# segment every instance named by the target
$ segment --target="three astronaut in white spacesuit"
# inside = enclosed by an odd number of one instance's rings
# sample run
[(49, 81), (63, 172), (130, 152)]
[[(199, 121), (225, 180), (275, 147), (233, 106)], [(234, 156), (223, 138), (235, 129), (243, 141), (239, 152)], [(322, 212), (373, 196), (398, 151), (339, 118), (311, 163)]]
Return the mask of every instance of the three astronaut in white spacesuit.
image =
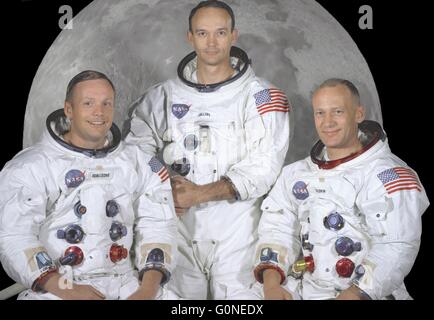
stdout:
[(184, 58), (178, 66), (178, 78), (153, 86), (133, 104), (133, 111), (126, 142), (136, 144), (151, 155), (160, 154), (173, 173), (172, 185), (176, 209), (179, 215), (178, 262), (168, 289), (182, 298), (193, 299), (227, 299), (244, 298), (237, 293), (255, 282), (252, 271), (252, 259), (255, 248), (262, 196), (270, 190), (282, 168), (290, 138), (289, 116), (290, 106), (284, 93), (267, 82), (255, 76), (246, 53), (233, 45), (237, 38), (232, 9), (220, 1), (205, 1), (192, 10), (188, 37), (195, 51)]
[(312, 101), (315, 124), (320, 140), (314, 146), (309, 157), (286, 166), (269, 195), (262, 204), (263, 213), (259, 228), (259, 240), (255, 258), (256, 262), (255, 275), (258, 281), (252, 291), (257, 298), (282, 299), (410, 299), (403, 282), (413, 265), (419, 250), (421, 231), (421, 216), (430, 203), (416, 173), (390, 151), (385, 133), (377, 122), (364, 121), (364, 110), (360, 103), (359, 93), (351, 82), (339, 79), (330, 79), (322, 84), (314, 93)]
[(5, 270), (9, 276), (29, 289), (19, 294), (19, 299), (141, 299), (164, 298), (164, 293), (160, 286), (168, 281), (175, 263), (176, 241), (176, 218), (167, 170), (156, 158), (146, 155), (134, 146), (128, 146), (120, 141), (121, 132), (112, 121), (114, 110), (115, 96), (113, 84), (105, 75), (95, 71), (84, 71), (73, 78), (68, 86), (65, 107), (50, 114), (47, 119), (47, 126), (42, 139), (39, 143), (22, 151), (6, 164), (0, 174), (0, 259)]
[[(143, 299), (147, 298), (226, 299), (410, 299), (403, 282), (417, 257), (421, 231), (421, 216), (429, 203), (417, 174), (390, 151), (385, 134), (378, 123), (365, 121), (357, 90), (350, 82), (338, 79), (327, 80), (313, 95), (315, 123), (320, 140), (313, 148), (310, 157), (287, 166), (281, 171), (290, 140), (290, 105), (284, 93), (266, 81), (255, 76), (246, 53), (233, 45), (237, 38), (232, 9), (220, 1), (204, 1), (191, 11), (188, 38), (195, 50), (179, 63), (178, 78), (152, 87), (134, 103), (125, 143), (120, 142), (120, 133), (113, 121), (114, 87), (106, 77), (96, 72), (88, 72), (89, 77), (71, 85), (64, 110), (55, 111), (47, 118), (47, 129), (41, 142), (19, 153), (0, 173), (0, 260), (9, 277), (31, 289), (20, 294), (19, 299)], [(157, 157), (171, 167), (173, 199), (168, 172)], [(263, 204), (261, 198), (272, 189)], [(180, 219), (176, 223), (175, 208)]]

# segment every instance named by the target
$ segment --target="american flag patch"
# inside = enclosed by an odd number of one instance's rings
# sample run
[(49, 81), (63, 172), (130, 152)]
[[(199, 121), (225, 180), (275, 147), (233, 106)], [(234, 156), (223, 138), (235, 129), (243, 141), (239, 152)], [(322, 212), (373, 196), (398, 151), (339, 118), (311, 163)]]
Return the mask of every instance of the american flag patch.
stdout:
[(165, 182), (169, 177), (169, 174), (167, 170), (156, 157), (153, 157), (148, 163), (151, 168), (152, 172), (157, 173), (159, 176), (161, 180), (161, 182)]
[(259, 114), (261, 115), (265, 114), (269, 112), (289, 112), (289, 103), (285, 94), (281, 90), (274, 88), (265, 89), (254, 94), (255, 101)]
[(411, 169), (402, 167), (398, 167), (394, 168), (388, 169), (378, 174), (377, 176), (383, 184), (388, 194), (391, 194), (397, 191), (406, 190), (417, 190), (420, 192), (422, 189), (421, 185), (415, 173)]

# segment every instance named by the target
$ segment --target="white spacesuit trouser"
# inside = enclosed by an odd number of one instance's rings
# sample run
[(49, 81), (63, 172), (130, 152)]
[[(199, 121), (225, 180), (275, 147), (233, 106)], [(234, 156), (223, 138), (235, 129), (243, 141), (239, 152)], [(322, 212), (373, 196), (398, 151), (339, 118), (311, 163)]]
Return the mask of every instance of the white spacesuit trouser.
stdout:
[[(263, 285), (256, 281), (250, 287), (243, 291), (241, 300), (242, 299), (249, 300), (264, 300)], [(297, 280), (288, 278), (289, 281), (286, 282), (281, 286), (292, 295), (292, 299), (295, 300), (302, 300), (299, 290), (299, 283)]]
[[(90, 285), (106, 296), (106, 300), (125, 300), (139, 288), (139, 283), (136, 272), (131, 272), (123, 275), (109, 275), (90, 279), (74, 280), (74, 284), (86, 285)], [(60, 300), (60, 298), (48, 292), (43, 293), (41, 292), (35, 292), (32, 290), (25, 290), (19, 294), (17, 300)], [(170, 299), (174, 299), (164, 288), (160, 288), (156, 298), (157, 300)]]
[[(89, 278), (81, 277), (74, 280), (74, 284), (86, 285), (90, 285), (105, 295), (107, 300), (122, 300), (127, 298), (138, 289), (139, 283), (136, 273), (134, 271), (121, 275), (111, 275)], [(17, 299), (20, 300), (60, 300), (60, 298), (48, 292), (43, 293), (41, 292), (34, 292), (32, 289), (21, 292)]]
[[(334, 288), (330, 287), (322, 287), (318, 285), (311, 281), (305, 281), (301, 282), (291, 277), (288, 277), (286, 282), (281, 286), (291, 294), (294, 300), (332, 300), (336, 298), (338, 294)], [(263, 285), (258, 282), (256, 282), (251, 288), (249, 293), (246, 292), (246, 299), (252, 299), (250, 300), (260, 299), (260, 300), (264, 299), (263, 289)], [(387, 297), (380, 300), (412, 300), (412, 297), (408, 293), (406, 289), (404, 283), (402, 286), (393, 292), (393, 297)]]
[(179, 299), (200, 300), (210, 299), (221, 300), (225, 299), (236, 300), (249, 299), (250, 294), (247, 289), (252, 286), (255, 281), (253, 274), (252, 259), (254, 252), (254, 245), (248, 245), (248, 249), (242, 249), (239, 253), (232, 251), (229, 257), (222, 257), (218, 250), (216, 241), (208, 240), (191, 241), (187, 245), (184, 240), (180, 240), (184, 242), (178, 245), (179, 254), (176, 267), (173, 272), (171, 280), (167, 286), (169, 293), (167, 299), (171, 299), (176, 295)]

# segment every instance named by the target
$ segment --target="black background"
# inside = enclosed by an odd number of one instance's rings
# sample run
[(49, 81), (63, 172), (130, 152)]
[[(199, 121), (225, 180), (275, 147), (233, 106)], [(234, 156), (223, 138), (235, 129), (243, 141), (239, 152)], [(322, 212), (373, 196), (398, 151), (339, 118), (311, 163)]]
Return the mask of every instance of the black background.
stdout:
[[(353, 38), (366, 60), (374, 77), (381, 103), (384, 125), (392, 151), (416, 170), (427, 192), (429, 198), (432, 199), (434, 183), (429, 152), (432, 147), (431, 120), (429, 115), (431, 106), (429, 96), (431, 88), (428, 88), (429, 78), (423, 74), (428, 72), (429, 61), (427, 52), (428, 32), (427, 5), (418, 4), (414, 1), (401, 4), (394, 1), (364, 0), (321, 0), (317, 1), (336, 18)], [(28, 96), (34, 76), (46, 52), (60, 32), (58, 21), (61, 15), (57, 12), (61, 5), (67, 4), (71, 6), (75, 15), (91, 1), (77, 0), (17, 0), (1, 2), (2, 10), (1, 24), (3, 64), (1, 68), (2, 85), (0, 135), (2, 142), (0, 167), (21, 150), (24, 116)], [(427, 292), (432, 283), (432, 268), (429, 262), (431, 247), (434, 243), (432, 209), (430, 206), (423, 216), (423, 229), (421, 249), (413, 269), (406, 279), (406, 284), (411, 295), (416, 299), (427, 299)], [(365, 4), (369, 5), (373, 8), (374, 30), (362, 30), (358, 28), (359, 7)], [(0, 290), (13, 283), (0, 268)]]

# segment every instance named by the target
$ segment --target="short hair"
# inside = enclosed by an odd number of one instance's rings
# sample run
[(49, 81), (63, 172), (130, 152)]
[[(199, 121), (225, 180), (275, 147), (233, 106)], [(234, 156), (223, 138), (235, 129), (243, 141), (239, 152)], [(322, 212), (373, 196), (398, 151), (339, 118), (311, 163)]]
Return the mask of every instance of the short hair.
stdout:
[(111, 80), (104, 74), (98, 71), (90, 70), (86, 70), (81, 72), (72, 78), (68, 84), (66, 94), (65, 101), (70, 102), (71, 102), (72, 97), (74, 88), (77, 84), (84, 81), (91, 80), (103, 79), (107, 81), (111, 86), (114, 92), (115, 88)]
[(205, 0), (207, 1), (202, 1), (195, 7), (191, 10), (189, 17), (189, 31), (193, 33), (192, 26), (192, 19), (193, 17), (199, 9), (204, 8), (220, 8), (225, 10), (230, 15), (231, 19), (231, 32), (234, 30), (235, 26), (235, 19), (233, 11), (231, 7), (222, 1), (216, 0)]
[(344, 86), (349, 90), (352, 97), (356, 105), (360, 105), (360, 95), (358, 90), (356, 86), (350, 81), (345, 79), (337, 78), (332, 78), (324, 81), (314, 92), (314, 94), (319, 90), (326, 87), (335, 87), (339, 85), (343, 85)]

